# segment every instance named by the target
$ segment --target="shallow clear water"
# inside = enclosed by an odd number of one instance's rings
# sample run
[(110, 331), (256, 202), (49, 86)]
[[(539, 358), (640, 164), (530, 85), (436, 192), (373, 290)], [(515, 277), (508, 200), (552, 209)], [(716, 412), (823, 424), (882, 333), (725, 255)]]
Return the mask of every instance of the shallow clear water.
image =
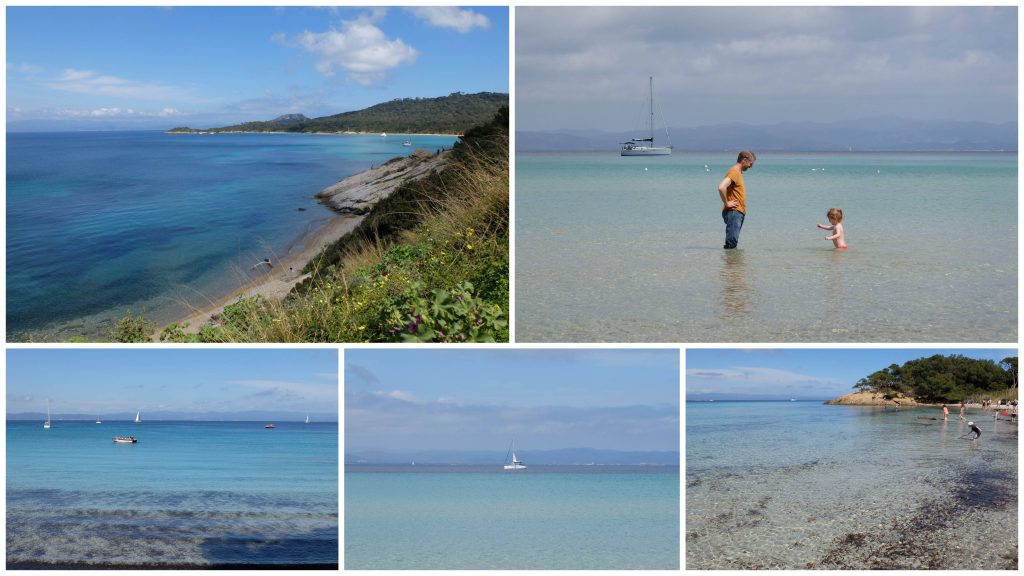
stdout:
[[(717, 186), (736, 155), (689, 153), (657, 158), (622, 158), (611, 154), (567, 153), (559, 154), (516, 154), (516, 331), (517, 341), (794, 342), (899, 342), (950, 341), (1009, 342), (1017, 340), (1017, 167), (1015, 154), (762, 154), (747, 175), (748, 212), (737, 251), (723, 251), (724, 232)], [(815, 224), (827, 224), (825, 212), (834, 205), (843, 209), (849, 251), (837, 252)]]
[(686, 568), (691, 569), (896, 569), (1000, 569), (1017, 567), (1018, 424), (993, 419), (991, 412), (968, 410), (968, 415), (984, 432), (976, 443), (962, 438), (968, 427), (955, 416), (942, 422), (940, 408), (894, 410), (870, 407), (829, 406), (808, 402), (702, 402), (686, 404)]
[[(49, 431), (40, 422), (7, 422), (7, 562), (90, 563), (104, 566), (146, 563), (182, 565), (236, 564), (330, 564), (338, 562), (338, 424), (277, 423), (276, 430), (266, 430), (258, 422), (108, 422), (103, 423), (55, 421)], [(112, 437), (132, 434), (140, 440), (137, 444), (115, 444)]]
[[(121, 318), (129, 308), (157, 321), (168, 321), (231, 292), (247, 280), (251, 264), (266, 257), (276, 261), (301, 248), (301, 239), (324, 224), (334, 214), (314, 200), (313, 195), (334, 182), (410, 151), (400, 136), (261, 134), (186, 135), (157, 132), (83, 132), (75, 133), (7, 133), (7, 318), (9, 339), (64, 338), (77, 335), (101, 336), (112, 318)], [(433, 150), (453, 145), (454, 137), (414, 137), (415, 146)]]
[(522, 471), (506, 472), (498, 467), (371, 467), (347, 466), (345, 478), (345, 569), (679, 569), (679, 475), (677, 467), (532, 466)]

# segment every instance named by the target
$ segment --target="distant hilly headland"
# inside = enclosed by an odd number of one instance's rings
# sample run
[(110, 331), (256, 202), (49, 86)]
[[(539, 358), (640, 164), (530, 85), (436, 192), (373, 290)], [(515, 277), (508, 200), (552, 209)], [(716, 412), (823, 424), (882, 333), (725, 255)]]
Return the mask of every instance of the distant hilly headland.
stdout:
[(216, 128), (198, 129), (183, 127), (172, 128), (168, 133), (281, 132), (294, 133), (371, 133), (390, 132), (410, 134), (463, 134), (472, 127), (488, 123), (501, 108), (509, 106), (509, 95), (504, 93), (485, 92), (470, 94), (456, 92), (443, 97), (431, 98), (404, 98), (378, 104), (365, 109), (309, 119), (302, 114), (286, 114), (269, 121), (255, 121)]

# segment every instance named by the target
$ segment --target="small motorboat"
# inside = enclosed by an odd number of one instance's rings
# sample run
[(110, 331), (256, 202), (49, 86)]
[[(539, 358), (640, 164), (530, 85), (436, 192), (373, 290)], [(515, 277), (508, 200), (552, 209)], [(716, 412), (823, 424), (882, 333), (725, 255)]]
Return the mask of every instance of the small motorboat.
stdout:
[(272, 429), (276, 427), (272, 424), (268, 424), (263, 427), (266, 429)]
[(113, 442), (118, 443), (129, 443), (133, 444), (139, 441), (133, 436), (126, 437), (122, 437), (118, 436), (113, 438)]

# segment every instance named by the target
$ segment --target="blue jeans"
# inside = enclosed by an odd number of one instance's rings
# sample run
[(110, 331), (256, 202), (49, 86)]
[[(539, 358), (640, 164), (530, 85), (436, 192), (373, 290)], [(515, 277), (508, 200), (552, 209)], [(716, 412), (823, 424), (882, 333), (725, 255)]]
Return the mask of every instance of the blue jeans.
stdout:
[(724, 249), (733, 249), (737, 247), (739, 236), (745, 217), (745, 213), (735, 210), (726, 210), (721, 213), (726, 226), (726, 237)]

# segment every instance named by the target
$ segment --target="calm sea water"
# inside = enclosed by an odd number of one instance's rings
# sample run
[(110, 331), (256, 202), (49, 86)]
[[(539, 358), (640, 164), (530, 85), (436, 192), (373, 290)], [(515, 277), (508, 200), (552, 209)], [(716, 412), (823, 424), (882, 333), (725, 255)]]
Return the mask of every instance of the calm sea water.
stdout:
[[(623, 158), (613, 154), (569, 153), (561, 154), (516, 154), (516, 336), (519, 341), (805, 342), (840, 341), (864, 342), (939, 341), (1013, 342), (1017, 341), (1017, 155), (993, 153), (933, 154), (761, 154), (755, 167), (746, 173), (748, 212), (737, 251), (723, 251), (724, 229), (717, 186), (736, 154), (680, 154), (658, 158)], [(849, 251), (836, 251), (815, 224), (828, 224), (825, 214), (830, 207), (842, 207)]]
[(345, 467), (345, 569), (679, 569), (679, 468), (582, 466), (536, 467), (509, 473), (499, 467)]
[[(170, 135), (159, 132), (82, 132), (74, 133), (7, 133), (7, 318), (9, 339), (36, 339), (103, 334), (111, 318), (121, 318), (129, 308), (158, 321), (171, 321), (190, 309), (229, 293), (246, 281), (251, 265), (267, 256), (276, 261), (301, 248), (301, 238), (324, 224), (334, 214), (317, 203), (312, 196), (332, 183), (411, 150), (402, 146), (403, 137), (265, 134)], [(414, 146), (433, 150), (454, 144), (454, 137), (413, 137)]]
[[(7, 562), (86, 563), (101, 565), (150, 564), (193, 565), (228, 564), (333, 564), (338, 562), (338, 428), (336, 423), (277, 423), (276, 430), (263, 430), (263, 422), (142, 422), (55, 422), (49, 431), (39, 422), (7, 422)], [(134, 434), (140, 441), (136, 444), (114, 444), (113, 436)]]
[(993, 419), (991, 411), (969, 410), (967, 416), (984, 431), (977, 442), (961, 438), (969, 428), (955, 416), (942, 422), (940, 409), (893, 409), (824, 405), (807, 402), (705, 402), (686, 404), (686, 569), (877, 569), (1000, 569), (1017, 567), (1018, 503), (1018, 424)]

